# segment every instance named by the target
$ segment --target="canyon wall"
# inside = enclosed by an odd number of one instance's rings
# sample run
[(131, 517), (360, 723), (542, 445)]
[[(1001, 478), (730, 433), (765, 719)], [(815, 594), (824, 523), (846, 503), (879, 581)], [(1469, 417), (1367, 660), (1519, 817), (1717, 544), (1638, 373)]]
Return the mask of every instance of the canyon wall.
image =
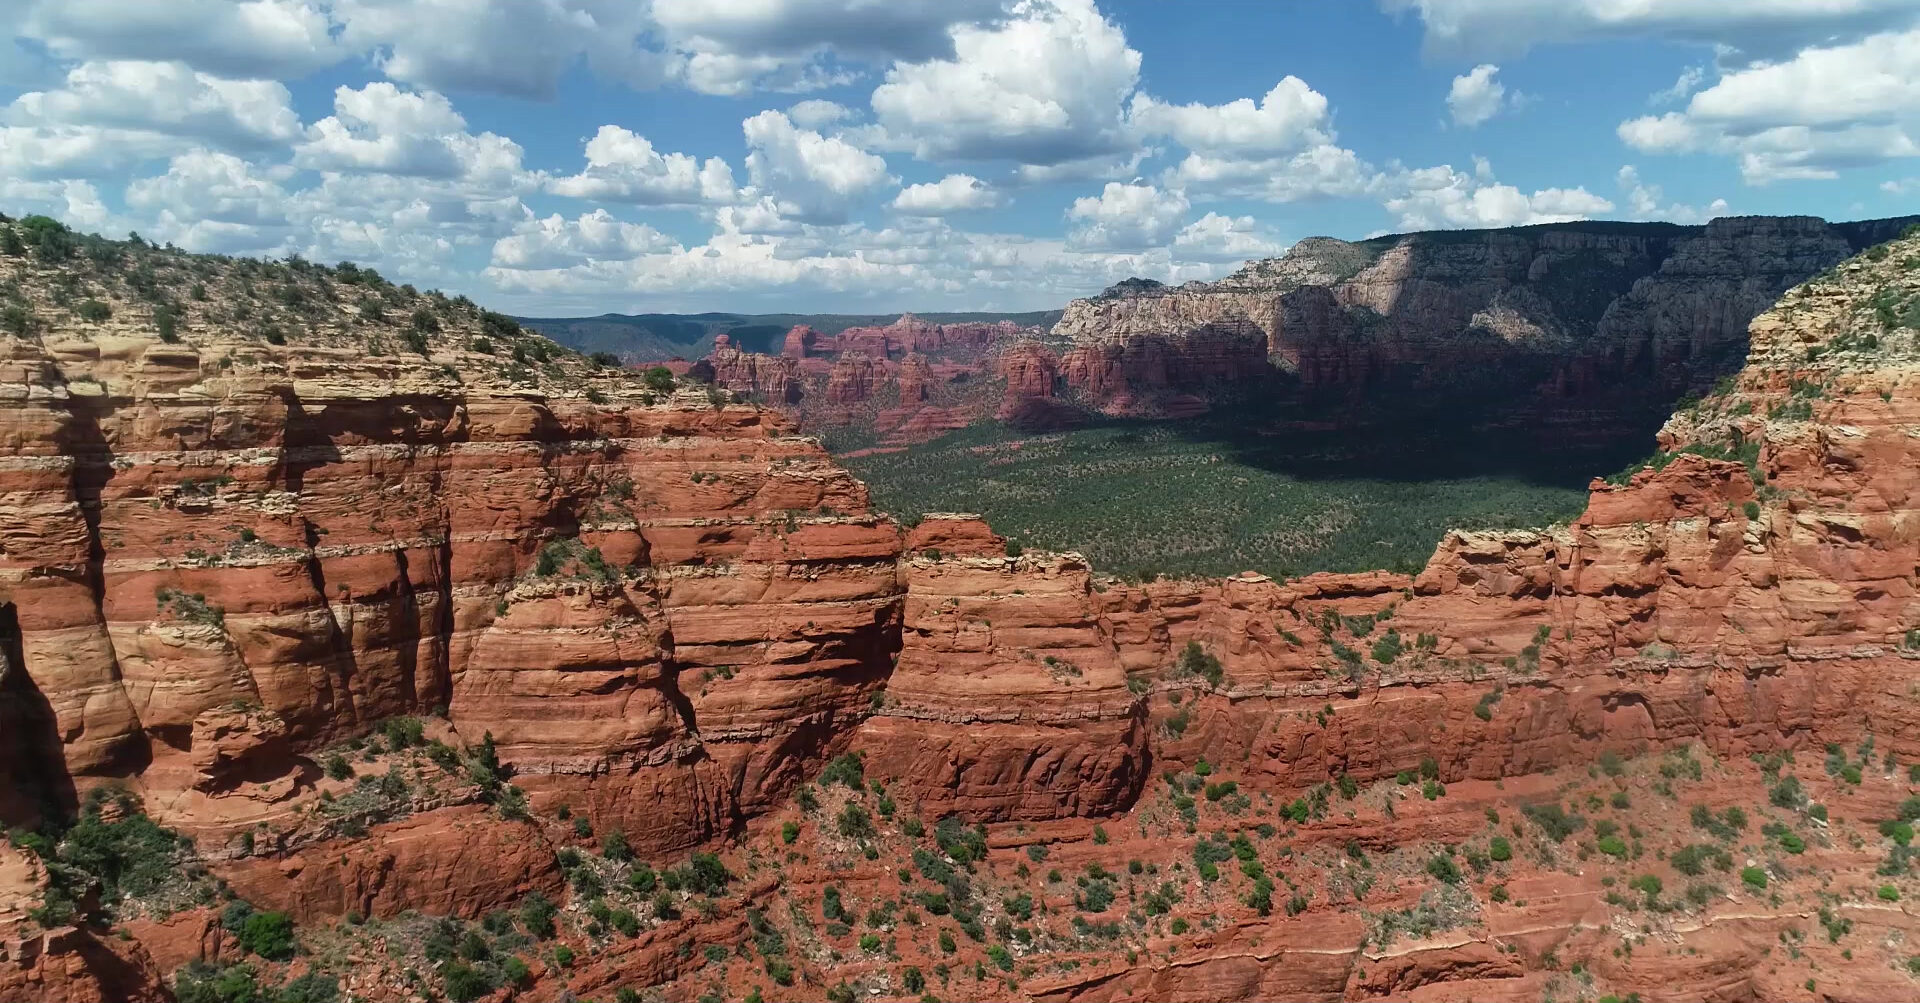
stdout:
[[(8, 619), (7, 687), (33, 728), (8, 729), (22, 746), (8, 760), (44, 772), (36, 797), (58, 812), (89, 779), (137, 775), (185, 823), (243, 827), (276, 814), (274, 803), (306, 784), (296, 755), (396, 715), (438, 713), (475, 736), (490, 731), (536, 801), (565, 796), (632, 814), (636, 837), (679, 846), (731, 830), (746, 810), (790, 785), (883, 681), (898, 641), (897, 533), (866, 513), (866, 490), (770, 411), (712, 405), (701, 392), (663, 400), (623, 375), (552, 361), (539, 373), (472, 351), (458, 309), (448, 309), (427, 352), (384, 354), (314, 343), (289, 346), (233, 337), (194, 316), (173, 345), (154, 337), (138, 303), (122, 302), (112, 322), (6, 342), (7, 503), (0, 513), (0, 609)], [(287, 782), (262, 804), (228, 795), (275, 779)], [(725, 675), (697, 688), (680, 684), (694, 673)], [(34, 805), (20, 803), (8, 821), (31, 820)]]
[[(1692, 743), (1728, 758), (1874, 737), (1891, 757), (1920, 758), (1914, 701), (1920, 558), (1913, 429), (1920, 426), (1920, 236), (1860, 256), (1797, 288), (1752, 322), (1747, 364), (1727, 388), (1668, 420), (1652, 463), (1618, 483), (1594, 482), (1589, 509), (1573, 524), (1535, 532), (1449, 533), (1422, 573), (1117, 583), (1071, 555), (1018, 553), (972, 518), (939, 515), (905, 531), (869, 508), (866, 491), (778, 412), (686, 389), (670, 395), (548, 348), (464, 304), (387, 288), (388, 308), (324, 308), (293, 345), (234, 334), (232, 297), (192, 307), (164, 339), (151, 307), (96, 273), (114, 319), (87, 323), (62, 312), (48, 265), (25, 269), (43, 331), (4, 340), (5, 488), (0, 493), (0, 620), (10, 827), (69, 813), (84, 790), (124, 782), (251, 900), (299, 911), (301, 923), (419, 909), (478, 918), (533, 891), (563, 895), (541, 825), (477, 807), (492, 795), (459, 776), (410, 795), (407, 817), (352, 834), (319, 807), (350, 788), (324, 776), (327, 754), (395, 715), (417, 716), (454, 748), (490, 747), (540, 819), (565, 806), (654, 856), (721, 844), (778, 811), (829, 756), (861, 752), (868, 778), (927, 818), (1064, 827), (1134, 812), (1159, 774), (1235, 762), (1243, 785), (1283, 800), (1342, 777), (1369, 783), (1431, 761), (1439, 782), (1492, 782)], [(332, 303), (340, 279), (267, 265), (250, 277)], [(623, 962), (665, 981), (687, 974), (659, 944)], [(1106, 998), (1100, 984), (1054, 976), (1056, 998)], [(1113, 984), (1151, 996), (1165, 988), (1143, 968)], [(163, 275), (196, 260), (150, 250)]]
[(722, 334), (713, 352), (692, 367), (697, 376), (708, 378), (742, 399), (764, 403), (793, 416), (806, 431), (855, 430), (858, 436), (889, 444), (923, 441), (990, 415), (995, 405), (995, 374), (1003, 368), (996, 360), (1008, 348), (1040, 334), (1011, 322), (934, 324), (905, 313), (889, 326), (855, 326), (830, 336), (803, 325), (789, 329), (776, 356), (742, 351)]
[(1438, 397), (1520, 392), (1542, 409), (1574, 406), (1624, 380), (1660, 404), (1737, 368), (1747, 323), (1787, 289), (1868, 245), (1891, 238), (1915, 218), (1834, 224), (1810, 217), (1733, 217), (1698, 226), (1593, 222), (1391, 236), (1353, 243), (1318, 237), (1300, 242), (1285, 257), (1254, 262), (1218, 282), (1123, 284), (1100, 296), (1071, 303), (1051, 335), (1067, 343), (1068, 381), (1111, 410), (1154, 413), (1155, 400), (1237, 381), (1259, 383), (1271, 374), (1258, 360), (1222, 351), (1223, 330), (1263, 342), (1266, 357), (1305, 398), (1348, 402), (1395, 387)]
[(1171, 287), (1138, 278), (1069, 305), (1049, 333), (1001, 325), (928, 325), (908, 315), (887, 328), (855, 328), (834, 337), (795, 327), (778, 357), (745, 355), (721, 345), (710, 359), (723, 384), (788, 411), (809, 431), (856, 428), (884, 444), (911, 443), (991, 416), (1031, 428), (1057, 428), (1099, 414), (1183, 419), (1225, 405), (1233, 414), (1363, 424), (1424, 414), (1465, 434), (1487, 425), (1530, 428), (1557, 441), (1638, 442), (1650, 434), (1680, 397), (1703, 392), (1739, 367), (1747, 324), (1787, 289), (1868, 246), (1891, 238), (1920, 217), (1831, 224), (1813, 217), (1729, 217), (1701, 225), (1595, 222), (1396, 235), (1355, 242), (1309, 237), (1278, 258), (1254, 261), (1223, 279)]
[[(1697, 429), (1753, 453), (1751, 470), (1702, 446), (1624, 485), (1598, 485), (1582, 519), (1553, 533), (1450, 535), (1422, 575), (1106, 584), (1076, 559), (908, 546), (855, 482), (774, 412), (687, 396), (653, 401), (612, 374), (578, 374), (579, 388), (500, 385), (469, 352), (371, 359), (350, 349), (234, 344), (207, 330), (176, 346), (110, 329), (11, 343), (4, 607), (15, 620), (7, 683), (44, 706), (10, 761), (64, 763), (42, 798), (68, 799), (91, 779), (137, 774), (188, 817), (243, 783), (299, 776), (299, 754), (394, 715), (439, 712), (469, 741), (489, 731), (533, 798), (588, 803), (662, 849), (721, 836), (783, 798), (811, 761), (866, 735), (922, 799), (995, 819), (1098, 813), (1124, 809), (1153, 755), (1184, 757), (1261, 732), (1280, 784), (1396, 769), (1411, 748), (1454, 746), (1448, 769), (1475, 776), (1539, 769), (1613, 745), (1698, 738), (1765, 747), (1831, 728), (1898, 732), (1898, 641), (1909, 627), (1908, 478), (1894, 338), (1792, 358), (1862, 324), (1847, 282), (1812, 283), (1754, 325), (1753, 360), (1734, 391), (1675, 417), (1664, 435), (1670, 451)], [(1126, 677), (1165, 669), (1190, 639), (1223, 660), (1226, 679), (1199, 705), (1234, 726), (1199, 726), (1150, 755), (1142, 700)], [(1351, 737), (1297, 735), (1259, 722), (1327, 701), (1377, 709), (1401, 692), (1434, 708), (1381, 734), (1358, 712)], [(1373, 641), (1323, 628), (1325, 617), (1390, 612), (1407, 650), (1385, 661), (1339, 655)], [(1536, 714), (1493, 730), (1461, 723), (1489, 679), (1532, 695)], [(1802, 405), (1841, 424), (1836, 432), (1801, 415)]]

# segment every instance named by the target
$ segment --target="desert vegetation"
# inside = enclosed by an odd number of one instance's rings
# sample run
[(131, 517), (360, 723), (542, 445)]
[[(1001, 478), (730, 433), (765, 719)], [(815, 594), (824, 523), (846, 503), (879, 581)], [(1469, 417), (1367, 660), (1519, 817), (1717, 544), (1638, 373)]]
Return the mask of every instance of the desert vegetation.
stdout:
[(844, 462), (871, 487), (876, 506), (908, 521), (930, 511), (978, 511), (999, 531), (1029, 546), (1082, 552), (1102, 571), (1136, 579), (1156, 574), (1218, 576), (1253, 570), (1285, 578), (1320, 571), (1417, 570), (1449, 528), (1527, 528), (1569, 519), (1583, 509), (1590, 470), (1575, 457), (1540, 457), (1523, 469), (1502, 467), (1497, 457), (1476, 456), (1464, 445), (1400, 441), (1398, 433), (1282, 436), (1253, 435), (1202, 422), (1119, 424), (1028, 436), (1001, 425), (979, 425), (902, 451), (847, 457)]

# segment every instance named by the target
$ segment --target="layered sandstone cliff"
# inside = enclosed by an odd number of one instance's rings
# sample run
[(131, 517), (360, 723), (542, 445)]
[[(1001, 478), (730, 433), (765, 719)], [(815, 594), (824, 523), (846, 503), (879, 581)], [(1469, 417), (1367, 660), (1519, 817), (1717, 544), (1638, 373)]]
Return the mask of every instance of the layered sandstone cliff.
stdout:
[(1008, 348), (1039, 333), (1008, 322), (934, 324), (906, 313), (887, 326), (854, 326), (829, 336), (802, 324), (788, 331), (776, 356), (741, 351), (723, 334), (710, 355), (697, 364), (718, 384), (743, 399), (765, 403), (787, 413), (810, 432), (835, 430), (893, 445), (922, 441), (986, 418), (993, 410), (998, 357)]
[(1309, 237), (1279, 258), (1253, 261), (1221, 280), (1172, 286), (1136, 279), (1071, 304), (1046, 335), (1007, 324), (933, 325), (906, 314), (887, 327), (853, 328), (832, 337), (802, 326), (789, 331), (779, 356), (754, 356), (722, 344), (709, 360), (723, 385), (790, 412), (808, 431), (854, 430), (890, 445), (909, 443), (992, 416), (1028, 427), (1060, 427), (1090, 413), (1180, 418), (1253, 403), (1284, 418), (1357, 424), (1423, 414), (1464, 434), (1491, 424), (1536, 428), (1557, 440), (1606, 445), (1640, 441), (1687, 392), (1700, 392), (1739, 366), (1747, 323), (1789, 288), (1871, 244), (1891, 238), (1917, 217), (1832, 224), (1813, 217), (1733, 217), (1698, 226), (1597, 222), (1397, 235), (1355, 242)]
[[(1620, 795), (1685, 799), (1713, 810), (1769, 797), (1744, 757), (1875, 742), (1846, 770), (1802, 771), (1814, 796), (1835, 806), (1813, 824), (1803, 797), (1788, 817), (1810, 858), (1856, 884), (1884, 878), (1862, 846), (1906, 793), (1894, 764), (1920, 761), (1912, 634), (1920, 538), (1913, 533), (1920, 236), (1867, 253), (1794, 290), (1752, 324), (1747, 365), (1725, 389), (1669, 421), (1660, 452), (1620, 483), (1597, 482), (1579, 521), (1537, 532), (1453, 532), (1419, 575), (1107, 581), (1073, 555), (1020, 554), (975, 519), (930, 517), (908, 534), (869, 510), (865, 491), (781, 415), (695, 391), (661, 396), (459, 304), (337, 273), (124, 249), (161, 287), (203, 282), (163, 325), (109, 265), (27, 263), (24, 299), (39, 322), (6, 342), (8, 452), (0, 513), (1, 802), (9, 826), (73, 812), (84, 791), (121, 781), (150, 815), (192, 837), (195, 857), (258, 905), (369, 958), (355, 991), (371, 999), (409, 999), (408, 910), (478, 919), (538, 895), (564, 905), (558, 936), (583, 961), (529, 971), (528, 998), (661, 986), (668, 996), (744, 995), (787, 966), (810, 993), (856, 981), (870, 996), (916, 997), (900, 965), (983, 964), (941, 990), (957, 998), (1538, 998), (1577, 950), (1616, 993), (1771, 997), (1808, 970), (1762, 953), (1815, 907), (1804, 867), (1771, 873), (1792, 900), (1746, 889), (1687, 906), (1659, 934), (1693, 953), (1615, 950), (1637, 920), (1605, 902), (1599, 866), (1541, 843), (1538, 854), (1466, 882), (1443, 880), (1437, 843), (1485, 846), (1488, 814), (1573, 795), (1552, 770), (1649, 756), (1621, 772)], [(152, 953), (111, 947), (98, 928), (48, 928), (13, 904), (45, 895), (32, 863), (0, 857), (1, 987), (84, 1000), (147, 991), (183, 958), (219, 956), (187, 912), (147, 930)], [(723, 893), (640, 893), (606, 832), (664, 867), (695, 846), (722, 849)], [(1262, 908), (1254, 870), (1203, 877), (1201, 840), (1245, 836), (1270, 900)], [(411, 716), (446, 755), (359, 743), (379, 722)], [(877, 910), (837, 932), (800, 921), (829, 888)], [(1873, 948), (1876, 968), (1844, 977), (1856, 996), (1898, 994), (1894, 947)], [(288, 301), (326, 304), (301, 317), (307, 336), (248, 338), (239, 303), (291, 330)], [(1896, 944), (1910, 934), (1902, 910), (1850, 910), (1869, 936), (1852, 944)], [(1647, 831), (1645, 869), (1689, 837), (1680, 801)], [(1452, 925), (1398, 943), (1380, 931), (1380, 914), (1444, 913)], [(60, 304), (58, 276), (77, 273), (111, 317), (85, 321)], [(1661, 793), (1662, 766), (1707, 757), (1718, 784)], [(970, 885), (925, 861), (975, 862), (969, 829), (926, 830), (944, 816), (985, 825)], [(792, 795), (850, 749), (863, 757), (841, 782)], [(979, 911), (952, 950), (934, 946), (956, 904)], [(920, 873), (916, 925), (884, 906)], [(1382, 857), (1378, 894), (1361, 905), (1357, 860)], [(1419, 773), (1439, 789), (1421, 798), (1393, 781)], [(1020, 363), (1023, 385), (1051, 379), (1037, 360)], [(264, 306), (241, 287), (294, 288)]]
[[(491, 729), (538, 802), (547, 790), (619, 804), (638, 821), (669, 813), (679, 824), (634, 829), (682, 846), (736, 825), (738, 804), (768, 797), (858, 709), (889, 666), (898, 590), (892, 530), (865, 516), (866, 490), (766, 411), (715, 405), (703, 394), (668, 398), (486, 319), (469, 306), (388, 287), (349, 291), (323, 271), (236, 263), (201, 278), (205, 260), (138, 248), (128, 268), (153, 270), (162, 284), (215, 286), (220, 295), (158, 309), (127, 293), (107, 265), (90, 275), (113, 317), (88, 324), (57, 305), (48, 280), (80, 265), (27, 266), (26, 298), (45, 329), (6, 343), (9, 467), (0, 604), (9, 620), (7, 682), (28, 722), (17, 762), (64, 764), (37, 796), (70, 807), (75, 793), (65, 780), (139, 775), (185, 819), (250, 824), (275, 812), (273, 805), (203, 807), (231, 787), (208, 775), (207, 746), (218, 741), (233, 754), (215, 770), (252, 783), (298, 775), (295, 754), (396, 715), (439, 712), (476, 737)], [(235, 333), (235, 312), (268, 310), (230, 290), (247, 280), (299, 290), (321, 332), (289, 345)], [(729, 678), (696, 695), (678, 683), (682, 673), (725, 672)], [(154, 310), (178, 311), (164, 340)], [(357, 310), (332, 304), (358, 293)]]
[(1397, 387), (1439, 399), (1520, 394), (1527, 408), (1577, 410), (1582, 397), (1617, 407), (1608, 391), (1625, 379), (1657, 406), (1736, 367), (1746, 324), (1788, 288), (1870, 244), (1891, 238), (1913, 218), (1835, 225), (1810, 217), (1741, 217), (1689, 228), (1664, 224), (1574, 223), (1492, 230), (1410, 234), (1350, 243), (1323, 237), (1303, 241), (1281, 258), (1256, 261), (1218, 282), (1128, 285), (1069, 305), (1051, 334), (1069, 345), (1063, 361), (1070, 383), (1107, 411), (1159, 413), (1164, 398), (1220, 391), (1222, 384), (1260, 384), (1286, 373), (1283, 390), (1310, 398), (1374, 399)]

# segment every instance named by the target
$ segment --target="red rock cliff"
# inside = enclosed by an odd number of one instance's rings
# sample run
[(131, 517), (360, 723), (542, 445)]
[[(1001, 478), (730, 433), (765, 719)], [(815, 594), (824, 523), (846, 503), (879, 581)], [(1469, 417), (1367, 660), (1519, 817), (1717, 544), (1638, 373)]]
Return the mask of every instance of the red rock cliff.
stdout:
[[(537, 371), (473, 349), (482, 324), (502, 355), (548, 351), (456, 303), (418, 298), (435, 323), (340, 319), (297, 346), (238, 340), (199, 306), (169, 344), (131, 298), (114, 299), (112, 323), (85, 327), (29, 284), (48, 329), (5, 342), (6, 507), (0, 510), (0, 605), (8, 721), (9, 824), (111, 778), (128, 778), (156, 817), (191, 834), (237, 889), (317, 923), (344, 910), (390, 917), (412, 908), (479, 917), (537, 891), (562, 896), (549, 823), (562, 804), (654, 855), (723, 841), (771, 812), (831, 754), (863, 751), (868, 777), (916, 815), (996, 823), (1005, 848), (1118, 814), (1091, 844), (1138, 829), (1137, 852), (1152, 859), (1165, 801), (1146, 802), (1152, 776), (1229, 763), (1246, 791), (1283, 800), (1423, 769), (1434, 783), (1479, 783), (1490, 811), (1560, 767), (1694, 744), (1739, 765), (1745, 755), (1874, 739), (1897, 761), (1920, 759), (1915, 683), (1915, 464), (1918, 236), (1856, 259), (1795, 290), (1752, 324), (1748, 363), (1729, 389), (1669, 421), (1653, 461), (1618, 484), (1599, 482), (1575, 524), (1540, 532), (1450, 533), (1422, 573), (1128, 584), (1100, 579), (1074, 555), (1010, 555), (988, 529), (962, 517), (928, 520), (908, 536), (868, 510), (865, 490), (777, 414), (688, 394), (667, 398), (570, 357)], [(1393, 996), (1457, 982), (1463, 999), (1534, 994), (1554, 952), (1597, 927), (1542, 879), (1539, 910), (1444, 943), (1369, 947), (1362, 911), (1302, 897), (1303, 918), (1269, 918), (1241, 898), (1206, 899), (1235, 924), (1197, 933), (1174, 955), (1049, 946), (1075, 964), (1019, 975), (1031, 996), (1147, 999), (1186, 983), (1220, 998)], [(487, 733), (535, 818), (476, 808), (481, 782), (452, 775), (410, 790), (404, 816), (352, 834), (323, 809), (358, 787), (321, 775), (313, 755), (398, 713), (431, 717), (435, 736), (473, 747)], [(1748, 964), (1790, 919), (1760, 899), (1721, 919), (1696, 971), (1617, 957), (1602, 975), (1633, 991), (1767, 997), (1793, 985)], [(696, 979), (695, 943), (742, 940), (738, 914), (672, 919), (655, 908), (646, 938), (601, 956), (581, 984)], [(56, 936), (0, 985), (94, 999), (153, 982), (150, 963)], [(1396, 819), (1390, 792), (1384, 817), (1359, 803), (1317, 840), (1462, 840), (1483, 825), (1477, 805)], [(836, 880), (894, 882), (911, 855), (862, 867), (853, 854)], [(777, 890), (749, 853), (740, 902), (756, 908)], [(324, 295), (331, 278), (271, 265), (266, 278)], [(847, 851), (859, 817), (805, 844), (823, 856)], [(429, 329), (410, 355), (388, 342)], [(1886, 818), (1898, 797), (1852, 810)]]

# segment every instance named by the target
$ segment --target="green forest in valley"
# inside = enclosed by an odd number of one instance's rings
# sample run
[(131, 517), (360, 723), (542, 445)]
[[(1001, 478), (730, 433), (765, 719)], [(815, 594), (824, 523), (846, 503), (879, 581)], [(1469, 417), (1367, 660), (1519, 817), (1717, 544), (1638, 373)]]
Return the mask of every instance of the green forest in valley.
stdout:
[(1063, 432), (1023, 433), (999, 424), (981, 424), (902, 451), (842, 458), (871, 488), (875, 507), (908, 522), (935, 511), (978, 512), (1000, 532), (1025, 547), (1080, 551), (1101, 571), (1137, 580), (1155, 576), (1221, 576), (1252, 570), (1284, 578), (1320, 571), (1419, 570), (1448, 528), (1529, 528), (1569, 521), (1584, 509), (1589, 475), (1619, 466), (1615, 456), (1563, 455), (1480, 436), (1428, 441), (1402, 432), (1253, 433), (1227, 423), (1190, 420), (1178, 423), (1121, 422)]

